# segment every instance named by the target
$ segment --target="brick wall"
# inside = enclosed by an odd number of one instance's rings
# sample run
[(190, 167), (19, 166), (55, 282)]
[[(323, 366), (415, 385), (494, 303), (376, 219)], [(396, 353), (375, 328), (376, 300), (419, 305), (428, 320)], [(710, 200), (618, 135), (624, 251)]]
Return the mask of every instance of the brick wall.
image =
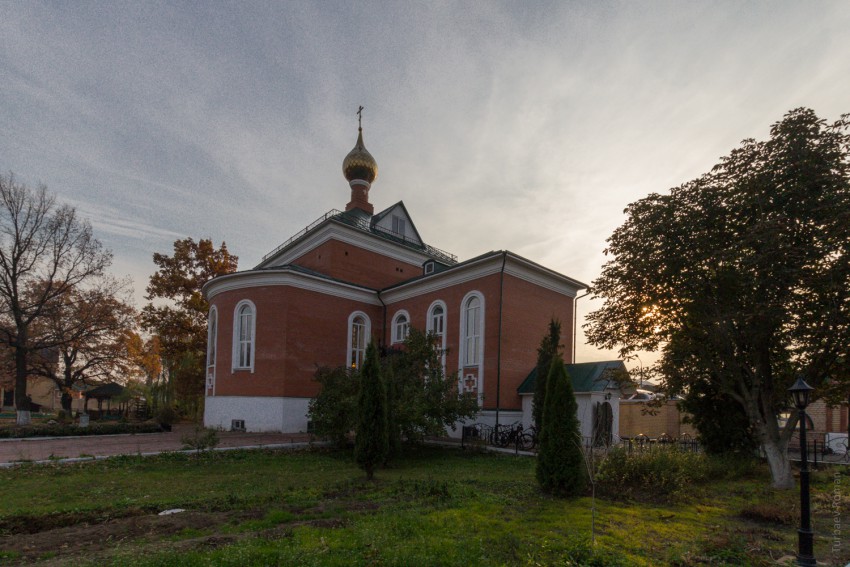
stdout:
[(422, 274), (423, 270), (422, 266), (401, 261), (346, 243), (335, 240), (330, 240), (296, 259), (292, 263), (327, 275), (334, 278), (376, 289), (381, 289)]
[(848, 408), (846, 405), (836, 406), (829, 406), (822, 400), (817, 400), (809, 405), (806, 411), (810, 417), (814, 428), (811, 432), (811, 439), (823, 440), (826, 433), (847, 433), (848, 429)]
[[(312, 379), (318, 366), (341, 366), (347, 363), (348, 316), (355, 311), (363, 311), (370, 317), (373, 337), (382, 336), (383, 315), (382, 308), (324, 294), (287, 286), (264, 286), (224, 292), (213, 298), (219, 317), (217, 344), (215, 388), (215, 395), (313, 397), (318, 391), (317, 385)], [(250, 299), (256, 307), (256, 346), (254, 370), (231, 370), (233, 337), (232, 332), (235, 305), (243, 299)]]

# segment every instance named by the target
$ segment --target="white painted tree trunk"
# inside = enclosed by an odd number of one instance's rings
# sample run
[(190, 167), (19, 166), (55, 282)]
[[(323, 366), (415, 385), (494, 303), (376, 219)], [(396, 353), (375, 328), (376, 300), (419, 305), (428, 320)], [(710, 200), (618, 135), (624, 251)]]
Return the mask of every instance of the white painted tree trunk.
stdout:
[(31, 425), (31, 412), (27, 410), (28, 411), (21, 410), (17, 410), (16, 415), (16, 425), (21, 426)]
[(791, 462), (788, 456), (787, 445), (783, 447), (780, 443), (769, 440), (762, 443), (762, 445), (770, 470), (773, 481), (772, 486), (777, 489), (790, 489), (794, 488), (795, 484), (791, 468)]

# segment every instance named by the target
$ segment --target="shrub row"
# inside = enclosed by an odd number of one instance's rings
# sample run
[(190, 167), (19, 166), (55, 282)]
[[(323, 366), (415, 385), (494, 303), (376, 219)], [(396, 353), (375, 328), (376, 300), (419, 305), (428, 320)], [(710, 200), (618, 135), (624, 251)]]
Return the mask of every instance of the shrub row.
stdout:
[(0, 438), (54, 437), (140, 433), (156, 433), (164, 431), (158, 423), (150, 421), (139, 423), (91, 423), (87, 428), (69, 424), (43, 424), (24, 426), (16, 426), (0, 428)]
[(739, 478), (751, 474), (756, 464), (752, 459), (742, 457), (721, 457), (708, 455), (701, 453), (685, 452), (672, 447), (664, 449), (655, 449), (651, 451), (629, 453), (622, 449), (614, 449), (600, 465), (596, 479), (600, 491), (612, 497), (651, 499), (684, 496), (689, 488), (719, 478)]

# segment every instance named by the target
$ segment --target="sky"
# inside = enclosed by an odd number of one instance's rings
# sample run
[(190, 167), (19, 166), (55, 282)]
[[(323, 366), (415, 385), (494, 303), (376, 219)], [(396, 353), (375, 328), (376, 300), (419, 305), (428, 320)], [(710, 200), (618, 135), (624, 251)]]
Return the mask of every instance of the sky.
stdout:
[[(706, 172), (745, 138), (763, 139), (787, 111), (805, 105), (830, 122), (850, 111), (850, 2), (766, 2), (254, 2), (42, 2), (0, 1), (0, 170), (33, 187), (42, 184), (92, 222), (97, 237), (114, 252), (113, 274), (134, 279), (138, 307), (142, 307), (154, 252), (171, 253), (174, 240), (190, 237), (225, 242), (243, 270), (329, 209), (343, 209), (351, 194), (340, 165), (357, 140), (357, 107), (363, 105), (363, 140), (380, 167), (369, 198), (379, 211), (403, 199), (424, 241), (466, 259), (491, 250), (509, 250), (590, 285), (602, 270), (606, 238), (625, 221), (625, 206), (653, 192), (665, 192)], [(578, 337), (577, 362), (616, 357), (586, 344)], [(579, 322), (602, 301), (583, 298), (578, 301)], [(629, 366), (649, 364), (649, 353)]]

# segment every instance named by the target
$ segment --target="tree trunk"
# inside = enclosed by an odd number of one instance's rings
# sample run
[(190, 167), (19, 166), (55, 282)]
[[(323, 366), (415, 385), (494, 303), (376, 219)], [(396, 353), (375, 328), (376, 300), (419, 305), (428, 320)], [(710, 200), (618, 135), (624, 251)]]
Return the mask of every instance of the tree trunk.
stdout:
[(73, 363), (68, 354), (66, 349), (64, 349), (62, 354), (64, 361), (63, 381), (60, 387), (62, 391), (61, 404), (64, 411), (66, 411), (69, 416), (72, 416), (72, 398), (70, 393), (74, 384), (72, 369)]
[(72, 399), (70, 395), (67, 390), (63, 389), (61, 399), (61, 405), (64, 411), (70, 416), (72, 412)]
[(27, 425), (31, 423), (29, 398), (27, 396), (27, 365), (26, 334), (19, 332), (18, 337), (18, 343), (15, 349), (15, 364), (16, 368), (15, 381), (16, 424), (20, 426)]
[(780, 489), (793, 489), (795, 484), (791, 468), (791, 462), (788, 456), (787, 445), (783, 447), (781, 443), (778, 443), (772, 440), (762, 441), (762, 448), (764, 452), (771, 472), (773, 488)]

